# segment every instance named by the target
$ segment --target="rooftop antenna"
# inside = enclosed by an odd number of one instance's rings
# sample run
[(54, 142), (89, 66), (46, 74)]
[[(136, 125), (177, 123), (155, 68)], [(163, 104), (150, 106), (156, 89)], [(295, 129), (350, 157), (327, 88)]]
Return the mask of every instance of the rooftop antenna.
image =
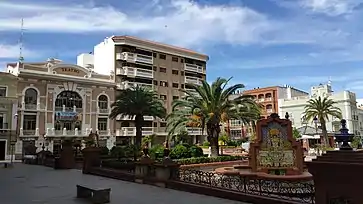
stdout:
[(22, 63), (23, 63), (24, 59), (23, 54), (23, 43), (24, 27), (24, 20), (22, 17), (21, 22), (21, 27), (20, 32), (21, 30), (19, 41), (19, 62)]

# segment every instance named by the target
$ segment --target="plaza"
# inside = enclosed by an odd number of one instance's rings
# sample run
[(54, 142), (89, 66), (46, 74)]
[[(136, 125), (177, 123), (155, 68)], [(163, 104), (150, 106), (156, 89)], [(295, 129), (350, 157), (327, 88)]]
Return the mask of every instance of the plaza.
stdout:
[(86, 203), (82, 200), (76, 199), (76, 185), (79, 184), (111, 188), (111, 203), (130, 203), (135, 204), (154, 203), (163, 204), (172, 203), (177, 204), (194, 203), (225, 204), (246, 204), (241, 202), (222, 199), (196, 194), (156, 187), (149, 185), (145, 185), (133, 183), (84, 174), (79, 170), (62, 170), (58, 171), (51, 168), (40, 166), (20, 164), (15, 164), (13, 168), (0, 168), (0, 196), (2, 199), (1, 204), (61, 204), (68, 203), (66, 204)]

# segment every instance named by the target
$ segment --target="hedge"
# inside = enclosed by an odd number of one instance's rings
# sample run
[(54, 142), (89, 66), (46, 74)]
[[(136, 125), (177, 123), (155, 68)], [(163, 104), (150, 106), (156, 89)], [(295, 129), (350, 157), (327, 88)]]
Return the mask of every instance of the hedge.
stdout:
[(241, 156), (233, 156), (227, 155), (227, 156), (209, 157), (195, 157), (191, 158), (179, 159), (173, 160), (176, 162), (181, 165), (198, 164), (207, 163), (222, 162), (229, 161), (233, 161), (242, 160), (246, 158), (247, 157)]

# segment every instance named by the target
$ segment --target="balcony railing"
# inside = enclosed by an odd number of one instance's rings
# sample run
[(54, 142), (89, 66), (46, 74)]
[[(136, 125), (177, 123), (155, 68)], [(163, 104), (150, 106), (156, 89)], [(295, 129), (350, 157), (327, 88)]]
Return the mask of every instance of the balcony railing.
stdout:
[(126, 75), (132, 77), (140, 77), (149, 78), (153, 78), (153, 70), (144, 69), (140, 68), (132, 67), (127, 67), (125, 66), (121, 68), (116, 68), (116, 75)]
[(200, 85), (202, 85), (202, 79), (195, 77), (185, 76), (185, 83)]
[(266, 112), (269, 113), (273, 113), (273, 109), (266, 109)]
[(188, 127), (187, 126), (187, 130), (188, 134), (193, 135), (202, 135), (202, 128)]
[(203, 67), (201, 66), (197, 66), (199, 65), (185, 63), (184, 66), (184, 70), (187, 71), (195, 72), (200, 73), (204, 73)]
[(33, 130), (25, 130), (22, 128), (20, 128), (19, 131), (19, 136), (39, 136), (39, 129), (37, 128)]
[(123, 81), (125, 82), (121, 82), (117, 84), (117, 88), (122, 90), (135, 87), (138, 86), (152, 89), (153, 87), (153, 85), (151, 84), (141, 83), (133, 82)]
[[(131, 118), (127, 116), (121, 117), (121, 115), (118, 115), (116, 118), (116, 120), (135, 120), (135, 116)], [(152, 116), (144, 116), (144, 120), (147, 121), (153, 121), (154, 119), (154, 117)]]
[(34, 104), (27, 104), (24, 102), (22, 102), (21, 108), (22, 110), (35, 111), (45, 110), (45, 105), (40, 103)]
[[(136, 128), (134, 127), (123, 127), (120, 129), (116, 130), (116, 136), (136, 136)], [(154, 132), (154, 128), (152, 127), (143, 127), (142, 130), (142, 134), (143, 136), (152, 135)]]
[(99, 108), (98, 106), (97, 110), (98, 114), (110, 114), (110, 110), (112, 109), (106, 108), (107, 109), (103, 108)]
[(0, 130), (9, 130), (10, 129), (8, 123), (4, 123), (0, 124)]
[(151, 56), (139, 54), (127, 52), (124, 52), (120, 53), (116, 53), (116, 60), (124, 60), (130, 62), (140, 62), (148, 64), (153, 64), (153, 57)]
[(68, 112), (79, 112), (77, 113), (83, 112), (83, 108), (79, 108), (75, 106), (71, 107), (67, 107), (64, 105), (62, 106), (57, 106), (55, 107), (55, 111)]

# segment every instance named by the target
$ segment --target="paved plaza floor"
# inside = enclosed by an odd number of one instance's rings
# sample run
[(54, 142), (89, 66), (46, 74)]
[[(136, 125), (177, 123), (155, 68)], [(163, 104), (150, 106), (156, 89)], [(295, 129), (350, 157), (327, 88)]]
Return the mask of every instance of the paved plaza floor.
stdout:
[(111, 204), (119, 204), (123, 203), (132, 204), (145, 204), (149, 203), (154, 204), (191, 204), (195, 203), (222, 204), (244, 204), (241, 202), (233, 201), (207, 196), (179, 191), (151, 186), (149, 185), (128, 182), (89, 175), (83, 175), (80, 170), (54, 170), (48, 167), (19, 164), (15, 164), (13, 168), (4, 168), (0, 167), (0, 204), (71, 204), (88, 203), (76, 198), (76, 184), (82, 184), (91, 185), (97, 187), (111, 188)]

